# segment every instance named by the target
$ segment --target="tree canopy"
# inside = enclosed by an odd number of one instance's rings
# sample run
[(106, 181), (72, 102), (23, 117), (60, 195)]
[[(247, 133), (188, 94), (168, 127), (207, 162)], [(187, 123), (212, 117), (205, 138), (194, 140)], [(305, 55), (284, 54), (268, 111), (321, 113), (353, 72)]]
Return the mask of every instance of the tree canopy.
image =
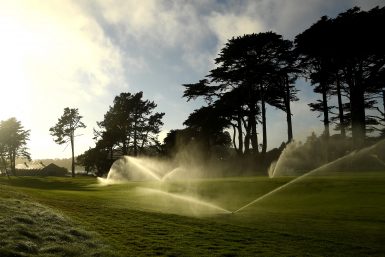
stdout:
[[(321, 111), (324, 117), (325, 135), (329, 136), (329, 125), (330, 121), (329, 114), (332, 108), (328, 106), (328, 98), (333, 95), (337, 95), (339, 128), (345, 137), (345, 128), (350, 126), (352, 133), (353, 140), (356, 146), (361, 146), (370, 127), (366, 125), (378, 124), (378, 119), (368, 118), (367, 111), (374, 108), (377, 103), (376, 97), (382, 92), (384, 83), (379, 81), (380, 74), (384, 73), (385, 58), (384, 49), (385, 40), (378, 29), (379, 24), (385, 24), (385, 8), (374, 8), (368, 11), (363, 11), (356, 7), (340, 14), (335, 18), (323, 17), (309, 28), (297, 36), (295, 41), (302, 65), (304, 71), (316, 86), (314, 91), (322, 94), (322, 99), (311, 105), (312, 110)], [(343, 97), (348, 104), (344, 106)]]
[(78, 157), (78, 163), (84, 165), (87, 171), (95, 171), (99, 175), (106, 173), (113, 162), (115, 160), (123, 155), (129, 155), (133, 156), (142, 155), (154, 155), (158, 154), (162, 151), (158, 137), (160, 129), (163, 124), (162, 119), (165, 113), (153, 112), (157, 106), (154, 101), (146, 100), (143, 99), (143, 92), (134, 93), (124, 92), (114, 98), (113, 104), (105, 114), (103, 121), (97, 122), (98, 128), (94, 130), (95, 147), (91, 148)]
[(287, 113), (288, 135), (288, 141), (292, 140), (293, 136), (291, 120), (290, 102), (296, 100), (296, 89), (292, 86), (297, 70), (294, 66), (295, 57), (292, 51), (292, 45), (291, 41), (283, 39), (281, 35), (271, 32), (252, 34), (230, 39), (222, 49), (215, 61), (217, 67), (209, 72), (206, 78), (195, 84), (184, 84), (185, 89), (184, 95), (188, 100), (203, 96), (212, 108), (221, 110), (221, 114), (216, 117), (227, 117), (227, 127), (233, 127), (233, 136), (238, 135), (238, 141), (234, 145), (240, 154), (252, 152), (259, 153), (259, 147), (257, 131), (257, 124), (262, 123), (262, 145), (261, 152), (265, 154), (267, 147), (266, 106), (268, 104)]
[(0, 122), (0, 154), (2, 165), (2, 167), (7, 174), (8, 163), (12, 173), (14, 173), (15, 169), (15, 161), (17, 157), (22, 157), (30, 159), (30, 155), (26, 146), (28, 139), (29, 141), (30, 132), (29, 130), (25, 130), (20, 121), (16, 120), (16, 118), (12, 118)]
[(98, 122), (99, 130), (94, 131), (100, 147), (110, 148), (110, 152), (117, 148), (122, 151), (122, 154), (135, 156), (144, 153), (152, 148), (159, 146), (158, 135), (160, 128), (163, 124), (162, 120), (164, 113), (153, 112), (157, 106), (154, 101), (143, 100), (143, 92), (139, 92), (134, 94), (127, 92), (116, 96), (112, 105), (104, 116), (104, 121)]

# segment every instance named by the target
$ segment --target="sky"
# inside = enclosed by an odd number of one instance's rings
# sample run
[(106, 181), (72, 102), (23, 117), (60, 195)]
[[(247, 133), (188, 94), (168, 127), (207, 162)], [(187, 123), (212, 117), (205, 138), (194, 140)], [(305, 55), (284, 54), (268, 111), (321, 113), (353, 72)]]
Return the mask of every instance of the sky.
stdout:
[[(33, 159), (70, 157), (70, 147), (56, 144), (48, 129), (56, 124), (65, 107), (78, 108), (87, 128), (78, 130), (75, 142), (75, 155), (80, 154), (94, 145), (93, 130), (112, 104), (114, 97), (123, 92), (143, 92), (144, 98), (154, 101), (158, 105), (156, 112), (165, 112), (160, 138), (164, 137), (170, 129), (182, 129), (184, 121), (192, 111), (203, 105), (203, 101), (187, 101), (183, 97), (183, 84), (199, 82), (215, 66), (213, 60), (229, 38), (246, 34), (273, 31), (288, 39), (292, 39), (325, 15), (332, 17), (354, 6), (360, 6), (364, 11), (385, 4), (383, 0), (239, 0), (100, 0), (0, 0), (0, 121), (15, 116), (30, 133), (29, 149)], [(308, 83), (301, 80), (298, 84), (300, 101), (292, 104), (294, 137), (301, 141), (313, 131), (319, 132), (322, 124), (316, 114), (310, 112), (307, 104), (317, 99)], [(268, 148), (276, 147), (287, 138), (285, 113), (269, 108), (268, 118)]]

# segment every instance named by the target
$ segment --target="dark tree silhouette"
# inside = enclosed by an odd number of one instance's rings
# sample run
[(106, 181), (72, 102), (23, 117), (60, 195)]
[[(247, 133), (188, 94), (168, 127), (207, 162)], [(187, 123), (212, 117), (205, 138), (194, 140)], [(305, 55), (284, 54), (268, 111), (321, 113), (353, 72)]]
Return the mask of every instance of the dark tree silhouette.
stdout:
[(228, 147), (231, 143), (231, 139), (229, 133), (223, 131), (228, 125), (228, 121), (221, 111), (223, 111), (219, 108), (214, 106), (209, 106), (207, 107), (202, 107), (198, 109), (191, 113), (187, 119), (183, 124), (187, 126), (191, 131), (195, 131), (195, 140), (200, 142), (203, 146), (202, 150), (206, 153), (206, 157), (209, 158), (211, 153), (213, 153), (213, 148), (216, 146)]
[[(378, 31), (378, 25), (385, 23), (385, 8), (374, 8), (366, 12), (356, 7), (340, 14), (334, 19), (323, 17), (316, 23), (296, 37), (296, 49), (301, 53), (302, 61), (312, 79), (313, 83), (319, 83), (317, 91), (322, 93), (322, 108), (317, 110), (323, 110), (326, 135), (328, 133), (328, 123), (329, 125), (327, 98), (329, 94), (337, 95), (338, 105), (339, 126), (342, 135), (345, 135), (346, 122), (345, 117), (349, 117), (351, 126), (353, 141), (356, 147), (361, 147), (370, 126), (377, 123), (378, 119), (366, 115), (366, 110), (374, 108), (377, 103), (372, 97), (382, 90), (383, 85), (375, 82), (378, 74), (383, 72), (385, 63), (384, 48), (385, 41)], [(350, 106), (348, 114), (344, 114), (344, 110), (341, 96), (344, 90)]]
[(316, 103), (310, 104), (311, 110), (315, 111), (319, 111), (323, 113), (324, 133), (325, 137), (329, 139), (330, 131), (329, 124), (330, 122), (329, 117), (328, 94), (330, 94), (330, 77), (332, 73), (330, 46), (331, 43), (330, 34), (332, 22), (328, 17), (324, 16), (317, 22), (308, 29), (295, 37), (296, 50), (300, 55), (301, 66), (311, 80), (313, 85), (318, 84), (313, 91), (322, 95), (322, 99)]
[(293, 86), (295, 69), (293, 65), (295, 58), (291, 51), (292, 46), (291, 42), (272, 32), (252, 34), (230, 39), (215, 60), (217, 67), (209, 72), (208, 78), (195, 84), (185, 84), (184, 96), (189, 100), (201, 96), (211, 104), (216, 100), (227, 110), (227, 117), (234, 121), (229, 123), (234, 129), (234, 138), (238, 133), (238, 153), (248, 153), (251, 145), (253, 153), (259, 153), (257, 131), (258, 122), (262, 123), (262, 154), (266, 152), (267, 146), (266, 105), (268, 104), (287, 112), (288, 136), (288, 141), (292, 140), (292, 131), (290, 101), (297, 100), (295, 96), (296, 91)]
[(83, 166), (87, 174), (91, 172), (95, 172), (96, 175), (101, 176), (107, 171), (108, 171), (112, 164), (112, 160), (108, 157), (109, 152), (105, 149), (101, 148), (97, 145), (97, 146), (86, 151), (82, 154), (78, 156), (77, 156), (76, 160), (77, 164)]
[(86, 127), (81, 120), (83, 116), (80, 116), (77, 108), (70, 108), (66, 107), (62, 116), (58, 120), (58, 121), (54, 126), (49, 129), (50, 133), (54, 138), (54, 141), (58, 144), (62, 144), (69, 143), (71, 144), (72, 162), (71, 169), (72, 177), (75, 177), (75, 166), (74, 145), (75, 131), (80, 128), (84, 128)]
[(162, 146), (163, 150), (163, 154), (169, 157), (175, 157), (180, 150), (182, 146), (183, 148), (187, 146), (194, 140), (197, 135), (197, 131), (195, 131), (189, 128), (184, 128), (186, 129), (178, 129), (170, 130), (167, 134), (163, 141), (163, 145)]
[(165, 113), (153, 113), (153, 110), (158, 106), (152, 101), (142, 99), (144, 93), (140, 92), (135, 94), (127, 93), (122, 93), (114, 98), (114, 104), (104, 116), (104, 120), (98, 123), (100, 130), (96, 132), (96, 138), (101, 146), (108, 147), (111, 153), (116, 148), (121, 149), (122, 153), (136, 156), (140, 153), (144, 153), (144, 149), (155, 146), (160, 146), (157, 137), (163, 124), (162, 119)]

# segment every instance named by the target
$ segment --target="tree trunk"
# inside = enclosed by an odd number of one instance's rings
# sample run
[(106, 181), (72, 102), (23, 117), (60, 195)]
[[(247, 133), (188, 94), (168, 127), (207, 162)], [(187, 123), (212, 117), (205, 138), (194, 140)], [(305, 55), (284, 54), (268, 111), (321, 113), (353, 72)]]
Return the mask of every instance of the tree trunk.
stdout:
[(123, 140), (122, 150), (122, 154), (124, 155), (128, 155), (128, 151), (126, 139)]
[(139, 149), (142, 154), (143, 152), (143, 151), (145, 144), (147, 141), (148, 136), (149, 132), (150, 131), (147, 131), (145, 136), (142, 141), (141, 145)]
[(352, 129), (352, 136), (354, 145), (358, 148), (362, 146), (365, 138), (365, 108), (364, 93), (361, 87), (356, 85), (355, 86), (351, 88), (350, 92), (351, 98), (351, 107)]
[(351, 109), (352, 129), (352, 133), (353, 143), (356, 148), (360, 148), (363, 144), (365, 139), (365, 129), (366, 125), (365, 118), (365, 108), (364, 89), (362, 83), (361, 84), (362, 78), (362, 64), (360, 64), (358, 70), (354, 70), (354, 72), (350, 73), (351, 78), (350, 79), (350, 85)]
[(137, 133), (135, 129), (134, 134), (133, 149), (133, 155), (136, 156), (138, 155), (137, 142)]
[(245, 130), (246, 128), (246, 133), (244, 141), (244, 149), (245, 149), (244, 153), (247, 154), (250, 152), (250, 146), (251, 134), (250, 136), (251, 130), (251, 124), (250, 115), (247, 123), (246, 125), (246, 121), (245, 123), (244, 119), (242, 119), (244, 124)]
[(328, 139), (330, 135), (329, 120), (329, 114), (327, 96), (327, 89), (325, 83), (326, 82), (321, 81), (322, 99), (323, 107), (324, 125), (324, 135), (326, 139)]
[(236, 143), (236, 126), (233, 124), (232, 123), (233, 129), (233, 141), (232, 139), (234, 148), (236, 151), (237, 153), (238, 151), (238, 149)]
[(339, 76), (338, 72), (337, 71), (336, 78), (336, 84), (338, 101), (339, 117), (340, 124), (340, 128), (341, 136), (345, 138), (346, 136), (345, 126), (344, 119), (343, 106), (341, 92), (341, 88)]
[(2, 161), (5, 172), (8, 179), (10, 179), (9, 174), (7, 168), (7, 164), (5, 159), (4, 156), (1, 156)]
[(71, 148), (72, 156), (72, 163), (71, 167), (72, 173), (72, 177), (75, 177), (75, 165), (74, 150), (74, 131), (72, 131), (70, 137)]
[(131, 138), (133, 137), (133, 132), (132, 134), (133, 128), (131, 125), (127, 125), (125, 132), (125, 140), (124, 138), (125, 142), (124, 144), (125, 148), (125, 155), (129, 155), (132, 154), (132, 149), (130, 149)]
[(15, 164), (16, 154), (15, 150), (11, 150), (10, 153), (10, 164), (11, 172), (14, 176), (16, 174), (15, 169)]
[(138, 133), (137, 129), (138, 131), (137, 125), (138, 127), (138, 110), (139, 109), (135, 108), (134, 117), (134, 123), (133, 130), (134, 128), (133, 143), (133, 155), (136, 156), (138, 155)]
[(237, 121), (238, 137), (238, 152), (240, 155), (243, 154), (243, 138), (242, 123), (241, 118), (239, 113), (238, 115)]
[[(262, 119), (263, 133), (263, 137), (262, 148), (261, 153), (264, 154), (266, 153), (267, 145), (267, 137), (266, 120), (266, 112), (265, 101), (262, 95), (261, 103)], [(262, 93), (263, 95), (263, 92)]]
[(290, 88), (288, 76), (286, 74), (285, 79), (285, 101), (286, 113), (287, 125), (288, 139), (288, 143), (292, 141), (293, 139), (292, 122), (292, 118), (290, 102)]
[(256, 113), (255, 106), (253, 103), (250, 108), (250, 118), (251, 134), (251, 143), (253, 150), (254, 155), (259, 153), (258, 140), (257, 130)]
[(109, 147), (110, 153), (110, 159), (113, 160), (113, 147), (111, 147), (113, 146)]
[(382, 90), (382, 94), (383, 100), (382, 98), (383, 102), (383, 119), (385, 123), (385, 89)]
[(254, 154), (259, 154), (259, 147), (258, 138), (257, 127), (256, 118), (254, 115), (253, 119), (253, 123), (252, 126), (251, 141), (253, 149)]
[(14, 170), (15, 171), (13, 164), (13, 157), (12, 152), (11, 150), (9, 155), (10, 157), (10, 171), (12, 175), (16, 175), (15, 174)]

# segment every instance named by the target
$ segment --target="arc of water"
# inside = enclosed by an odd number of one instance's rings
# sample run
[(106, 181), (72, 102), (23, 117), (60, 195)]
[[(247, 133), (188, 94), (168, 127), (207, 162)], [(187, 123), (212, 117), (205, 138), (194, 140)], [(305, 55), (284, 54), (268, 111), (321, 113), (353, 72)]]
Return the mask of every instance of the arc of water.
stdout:
[(378, 162), (384, 166), (385, 166), (385, 162), (378, 157), (378, 155), (374, 154), (370, 155), (375, 158)]
[(275, 189), (269, 192), (264, 195), (261, 196), (247, 204), (238, 209), (233, 212), (234, 213), (238, 212), (250, 206), (274, 193), (284, 188), (293, 183), (294, 183), (299, 180), (315, 172), (317, 170), (313, 170), (313, 171), (306, 173), (303, 175), (294, 179), (283, 185), (282, 185)]
[(161, 178), (151, 170), (138, 162), (133, 158), (129, 157), (128, 157), (132, 164), (133, 164), (138, 167), (144, 171), (146, 171), (146, 174), (150, 175), (150, 176), (159, 181), (161, 181)]
[(175, 173), (180, 170), (180, 167), (176, 167), (178, 168), (175, 168), (169, 172), (164, 175), (161, 179), (161, 181), (165, 181), (168, 177), (170, 177)]
[(172, 193), (159, 190), (150, 188), (144, 188), (142, 189), (150, 193), (154, 193), (164, 195), (172, 198), (181, 200), (185, 201), (199, 205), (225, 213), (229, 214), (231, 213), (230, 211), (218, 206), (211, 203), (206, 202), (195, 198), (194, 197), (177, 194)]
[(234, 213), (238, 212), (258, 202), (271, 195), (296, 182), (320, 170), (328, 167), (343, 159), (347, 158), (351, 154), (344, 156), (322, 166), (312, 170), (292, 180), (285, 184), (280, 186), (269, 192), (264, 195), (261, 196), (245, 205), (238, 209), (232, 212)]
[(285, 157), (286, 154), (291, 148), (296, 146), (296, 142), (294, 140), (287, 145), (286, 146), (283, 150), (281, 154), (276, 162), (271, 165), (273, 165), (272, 169), (271, 174), (268, 175), (272, 178), (275, 177), (276, 170), (280, 167), (281, 163)]

